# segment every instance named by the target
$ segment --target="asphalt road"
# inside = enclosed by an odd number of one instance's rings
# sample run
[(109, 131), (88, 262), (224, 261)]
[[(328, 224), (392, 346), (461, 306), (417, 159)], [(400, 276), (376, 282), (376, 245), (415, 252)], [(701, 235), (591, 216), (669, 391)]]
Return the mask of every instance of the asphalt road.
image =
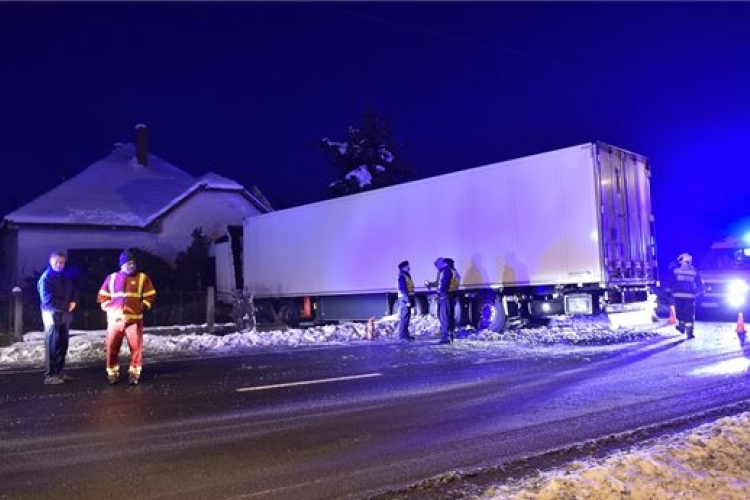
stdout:
[(750, 400), (750, 349), (743, 351), (729, 325), (701, 324), (697, 339), (685, 342), (680, 336), (655, 339), (618, 347), (521, 350), (490, 345), (439, 346), (429, 342), (293, 349), (229, 357), (146, 363), (141, 386), (107, 386), (102, 366), (77, 367), (70, 372), (77, 380), (60, 386), (43, 386), (41, 372), (0, 373), (0, 498), (5, 499), (320, 499), (363, 499), (454, 471), (496, 467), (517, 459)]

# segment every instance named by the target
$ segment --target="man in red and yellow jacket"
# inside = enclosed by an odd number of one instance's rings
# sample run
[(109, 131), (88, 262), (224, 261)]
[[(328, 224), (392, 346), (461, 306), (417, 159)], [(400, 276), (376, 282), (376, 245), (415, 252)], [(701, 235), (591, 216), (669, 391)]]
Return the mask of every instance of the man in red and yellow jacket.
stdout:
[(129, 371), (129, 383), (134, 386), (139, 383), (142, 367), (143, 327), (143, 311), (151, 308), (155, 302), (156, 292), (150, 278), (144, 273), (136, 271), (136, 262), (133, 254), (127, 250), (122, 252), (119, 258), (120, 271), (108, 275), (101, 286), (97, 299), (103, 309), (107, 314), (106, 355), (106, 367), (108, 382), (112, 385), (117, 383), (119, 378), (119, 354), (123, 339), (126, 336), (131, 355)]

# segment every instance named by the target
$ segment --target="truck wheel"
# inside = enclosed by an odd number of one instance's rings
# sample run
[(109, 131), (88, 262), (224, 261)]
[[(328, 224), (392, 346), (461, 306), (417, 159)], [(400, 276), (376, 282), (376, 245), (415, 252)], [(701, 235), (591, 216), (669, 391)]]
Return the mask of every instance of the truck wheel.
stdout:
[(462, 298), (458, 298), (455, 300), (454, 315), (456, 327), (466, 326), (470, 322), (467, 307), (464, 300)]
[(299, 325), (299, 313), (297, 309), (291, 304), (282, 304), (279, 308), (278, 315), (282, 322), (287, 326), (291, 328), (297, 328)]
[(476, 313), (476, 328), (479, 330), (488, 330), (501, 333), (507, 328), (507, 319), (501, 298), (497, 297), (496, 298), (488, 297), (486, 298), (480, 298), (475, 302), (474, 309)]

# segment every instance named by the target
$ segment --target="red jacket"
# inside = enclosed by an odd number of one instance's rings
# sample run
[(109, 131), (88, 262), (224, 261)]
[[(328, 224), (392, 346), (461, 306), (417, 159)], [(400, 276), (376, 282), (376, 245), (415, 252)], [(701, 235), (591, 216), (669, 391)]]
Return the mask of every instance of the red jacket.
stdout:
[(128, 321), (138, 321), (142, 320), (144, 308), (151, 309), (155, 300), (156, 292), (150, 278), (144, 273), (137, 273), (131, 276), (119, 271), (107, 276), (100, 289), (97, 299), (103, 310), (107, 311), (109, 321), (122, 318)]

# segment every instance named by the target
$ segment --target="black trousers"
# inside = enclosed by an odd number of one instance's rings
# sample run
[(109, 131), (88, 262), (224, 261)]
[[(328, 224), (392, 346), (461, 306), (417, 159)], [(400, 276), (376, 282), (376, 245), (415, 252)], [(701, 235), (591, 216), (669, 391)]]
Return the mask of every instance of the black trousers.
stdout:
[(45, 376), (59, 375), (65, 369), (65, 359), (68, 351), (69, 343), (69, 325), (65, 323), (49, 325), (46, 329), (45, 346)]
[(450, 334), (453, 330), (455, 326), (453, 302), (448, 296), (442, 296), (438, 298), (438, 316), (440, 324), (440, 332), (442, 340), (450, 340)]
[(695, 320), (695, 297), (674, 297), (675, 305), (675, 310), (677, 321), (691, 326)]

